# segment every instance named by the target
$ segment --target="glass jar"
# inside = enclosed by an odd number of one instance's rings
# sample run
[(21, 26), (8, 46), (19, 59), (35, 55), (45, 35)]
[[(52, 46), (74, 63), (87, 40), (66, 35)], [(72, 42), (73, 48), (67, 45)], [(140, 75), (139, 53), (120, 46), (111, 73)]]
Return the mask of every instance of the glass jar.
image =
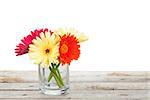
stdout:
[(40, 64), (39, 63), (38, 69), (39, 79), (40, 91), (45, 94), (50, 95), (59, 95), (67, 93), (67, 91), (69, 88), (69, 65), (65, 64), (67, 65), (63, 65), (59, 64), (59, 66), (55, 64), (52, 64), (52, 65), (48, 67), (44, 67)]

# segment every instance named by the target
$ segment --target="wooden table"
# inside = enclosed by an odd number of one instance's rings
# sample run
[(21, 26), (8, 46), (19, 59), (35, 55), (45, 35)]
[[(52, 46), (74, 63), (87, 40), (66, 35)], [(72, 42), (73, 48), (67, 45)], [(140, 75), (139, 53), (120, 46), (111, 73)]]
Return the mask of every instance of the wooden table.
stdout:
[(70, 90), (69, 94), (60, 96), (49, 96), (39, 93), (38, 84), (38, 77), (37, 72), (31, 72), (19, 71), (21, 72), (15, 71), (1, 71), (0, 74), (0, 100), (69, 100), (119, 100), (150, 100), (150, 72), (71, 72), (70, 79)]

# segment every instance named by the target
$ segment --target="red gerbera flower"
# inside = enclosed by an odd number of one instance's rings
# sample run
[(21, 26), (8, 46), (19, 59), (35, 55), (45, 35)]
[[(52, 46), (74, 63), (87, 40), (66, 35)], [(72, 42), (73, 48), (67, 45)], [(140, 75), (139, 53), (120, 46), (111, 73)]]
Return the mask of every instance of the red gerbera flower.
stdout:
[(74, 35), (66, 34), (62, 36), (60, 42), (59, 52), (60, 54), (59, 59), (62, 64), (71, 64), (69, 63), (73, 60), (77, 60), (78, 59), (80, 54), (80, 49), (79, 51), (80, 46), (78, 41), (76, 37)]
[[(50, 31), (46, 28), (44, 29), (37, 30), (37, 29), (33, 31), (30, 32), (32, 33), (28, 35), (21, 40), (22, 42), (17, 45), (15, 50), (16, 56), (22, 55), (28, 53), (29, 49), (28, 49), (30, 44), (31, 44), (33, 39), (34, 39), (38, 36), (39, 37), (41, 32), (45, 32), (43, 33)], [(51, 30), (50, 32), (52, 33)]]

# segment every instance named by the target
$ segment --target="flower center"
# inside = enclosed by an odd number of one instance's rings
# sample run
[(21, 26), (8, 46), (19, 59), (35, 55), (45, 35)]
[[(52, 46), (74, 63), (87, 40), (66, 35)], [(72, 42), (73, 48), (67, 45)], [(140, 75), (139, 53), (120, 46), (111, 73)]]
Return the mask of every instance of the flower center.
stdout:
[(47, 55), (50, 51), (50, 49), (46, 49), (45, 52)]
[(67, 53), (68, 51), (68, 46), (65, 44), (63, 44), (60, 49), (61, 53)]

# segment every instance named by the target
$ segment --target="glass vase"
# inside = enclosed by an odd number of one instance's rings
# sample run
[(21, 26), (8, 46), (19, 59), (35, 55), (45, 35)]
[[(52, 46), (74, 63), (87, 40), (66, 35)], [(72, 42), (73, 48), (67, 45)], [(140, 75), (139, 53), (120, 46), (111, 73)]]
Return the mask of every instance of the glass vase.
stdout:
[(56, 64), (52, 64), (52, 66), (46, 67), (43, 66), (39, 64), (38, 69), (39, 79), (40, 91), (45, 94), (50, 95), (59, 95), (66, 94), (68, 89), (69, 89), (69, 65), (61, 65), (61, 63), (58, 67)]

